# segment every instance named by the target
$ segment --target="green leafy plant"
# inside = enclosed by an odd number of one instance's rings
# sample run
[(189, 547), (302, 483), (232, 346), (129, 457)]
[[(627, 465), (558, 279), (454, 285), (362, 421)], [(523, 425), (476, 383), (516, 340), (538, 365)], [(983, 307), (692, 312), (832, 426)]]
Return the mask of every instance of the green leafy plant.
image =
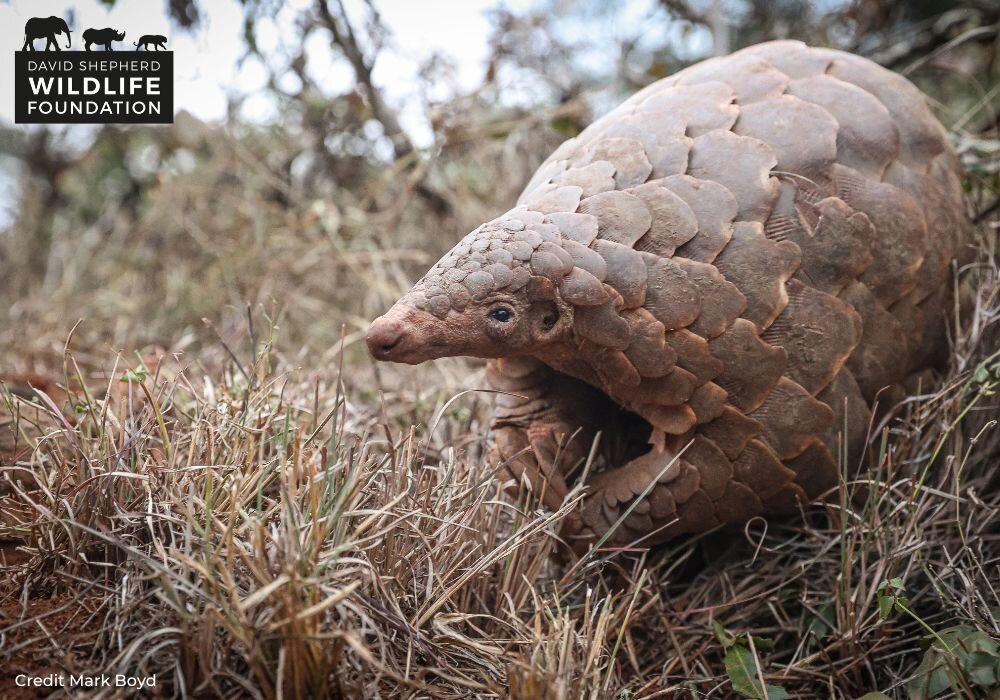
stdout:
[(745, 697), (757, 700), (783, 700), (789, 696), (784, 688), (764, 682), (762, 666), (756, 653), (756, 649), (769, 650), (772, 646), (771, 641), (746, 634), (733, 635), (717, 622), (713, 622), (713, 627), (716, 636), (725, 649), (724, 663), (727, 675), (735, 690)]
[(893, 611), (900, 612), (908, 612), (907, 606), (909, 602), (907, 597), (904, 595), (904, 589), (902, 579), (898, 577), (882, 581), (877, 587), (879, 611), (879, 616), (882, 621), (886, 620)]
[(951, 690), (965, 697), (996, 697), (1000, 690), (1000, 642), (970, 625), (957, 625), (941, 632), (931, 639), (924, 656), (913, 677), (907, 684), (906, 688), (909, 700), (923, 700), (933, 698), (946, 691)]
[(149, 374), (145, 368), (141, 368), (134, 369), (130, 369), (124, 372), (120, 380), (123, 383), (135, 382), (140, 384), (148, 378)]

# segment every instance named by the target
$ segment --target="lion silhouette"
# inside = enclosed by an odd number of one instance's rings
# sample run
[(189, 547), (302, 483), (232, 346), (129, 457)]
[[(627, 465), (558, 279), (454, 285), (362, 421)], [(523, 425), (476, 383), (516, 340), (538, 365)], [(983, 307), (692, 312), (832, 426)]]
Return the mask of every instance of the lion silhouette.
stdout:
[(119, 32), (111, 28), (98, 29), (90, 28), (83, 32), (83, 37), (85, 44), (85, 50), (90, 51), (91, 44), (103, 45), (106, 51), (113, 51), (111, 44), (114, 41), (122, 41), (125, 35), (125, 31)]
[(139, 41), (134, 43), (134, 46), (139, 50), (144, 48), (149, 51), (149, 45), (153, 45), (158, 52), (161, 48), (166, 49), (165, 45), (167, 40), (165, 36), (159, 35), (144, 35), (140, 37)]

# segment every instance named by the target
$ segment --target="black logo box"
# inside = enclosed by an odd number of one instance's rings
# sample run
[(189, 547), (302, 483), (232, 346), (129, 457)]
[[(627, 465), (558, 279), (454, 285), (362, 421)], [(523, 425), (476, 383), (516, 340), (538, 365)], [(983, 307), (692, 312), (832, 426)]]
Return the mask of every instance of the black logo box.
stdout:
[[(159, 51), (152, 55), (141, 52), (41, 52), (15, 51), (15, 123), (62, 124), (171, 124), (174, 116), (173, 73), (173, 51)], [(47, 95), (42, 92), (42, 85), (50, 86)], [(151, 86), (158, 90), (158, 94), (151, 94)], [(151, 83), (148, 78), (158, 79)]]

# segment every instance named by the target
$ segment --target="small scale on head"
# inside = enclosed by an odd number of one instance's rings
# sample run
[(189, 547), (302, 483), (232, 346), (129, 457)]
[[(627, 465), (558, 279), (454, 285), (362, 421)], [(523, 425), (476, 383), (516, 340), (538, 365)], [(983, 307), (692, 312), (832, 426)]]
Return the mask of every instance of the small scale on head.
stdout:
[(541, 214), (517, 209), (474, 230), (432, 267), (424, 277), (384, 315), (372, 322), (366, 341), (375, 359), (415, 364), (435, 358), (458, 355), (492, 358), (534, 354), (541, 348), (566, 339), (573, 322), (574, 303), (566, 298), (567, 283), (576, 288), (582, 275), (590, 276), (590, 295), (603, 301), (607, 296), (600, 281), (575, 266), (557, 226), (544, 222)]

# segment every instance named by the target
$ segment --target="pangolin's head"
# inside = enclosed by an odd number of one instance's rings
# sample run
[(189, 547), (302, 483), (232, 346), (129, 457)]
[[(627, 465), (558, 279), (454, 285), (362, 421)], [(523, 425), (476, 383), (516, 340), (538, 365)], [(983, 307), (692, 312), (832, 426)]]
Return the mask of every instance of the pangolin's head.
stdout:
[(576, 265), (567, 246), (586, 247), (562, 237), (558, 226), (543, 221), (541, 214), (516, 210), (480, 227), (468, 235), (436, 264), (400, 301), (370, 325), (366, 343), (375, 359), (413, 364), (445, 356), (505, 357), (538, 353), (542, 348), (564, 339), (573, 323), (574, 298), (586, 296), (607, 300), (601, 281)]

